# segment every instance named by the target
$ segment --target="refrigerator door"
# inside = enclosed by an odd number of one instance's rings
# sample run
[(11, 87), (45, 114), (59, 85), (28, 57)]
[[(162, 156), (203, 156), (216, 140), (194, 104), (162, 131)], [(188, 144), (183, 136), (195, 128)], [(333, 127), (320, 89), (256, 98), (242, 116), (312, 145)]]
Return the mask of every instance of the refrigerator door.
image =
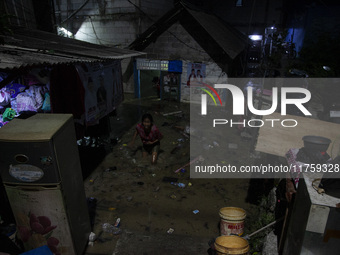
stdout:
[(0, 141), (0, 150), (1, 154), (0, 165), (0, 171), (3, 182), (15, 184), (21, 183), (28, 184), (56, 184), (60, 183), (60, 177), (52, 142), (10, 142)]
[(0, 129), (0, 173), (14, 214), (23, 240), (27, 247), (30, 248), (49, 240), (51, 247), (57, 246), (57, 255), (60, 247), (61, 254), (82, 254), (91, 230), (90, 220), (86, 200), (73, 119), (72, 114), (37, 114), (26, 119), (14, 119)]
[[(36, 186), (10, 186), (6, 185), (5, 188), (17, 225), (18, 236), (22, 241), (26, 251), (40, 247), (44, 245), (47, 245), (55, 255), (61, 254), (70, 255), (79, 254), (75, 249), (73, 238), (71, 234), (69, 221), (63, 199), (62, 193), (59, 186), (52, 186), (48, 188)], [(85, 237), (81, 241), (83, 247), (85, 247), (87, 240)]]
[[(0, 129), (0, 173), (4, 183), (19, 184), (17, 183), (32, 184), (58, 184), (63, 179), (61, 171), (67, 173), (75, 167), (78, 168), (79, 155), (76, 143), (75, 132), (73, 117), (71, 114), (37, 114), (26, 119), (14, 119)], [(78, 169), (74, 173), (78, 175)]]

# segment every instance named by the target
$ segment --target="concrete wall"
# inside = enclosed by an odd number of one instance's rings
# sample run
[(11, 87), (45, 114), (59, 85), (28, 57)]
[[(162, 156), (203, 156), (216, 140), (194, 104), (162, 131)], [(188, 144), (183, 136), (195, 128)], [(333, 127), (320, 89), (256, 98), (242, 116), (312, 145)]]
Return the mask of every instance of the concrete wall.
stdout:
[(281, 27), (283, 23), (285, 18), (284, 14), (285, 8), (283, 0), (242, 0), (242, 6), (236, 6), (236, 1), (211, 0), (216, 3), (212, 5), (212, 9), (211, 11), (237, 29), (245, 34), (249, 35), (254, 34), (263, 34), (266, 27), (276, 26), (277, 27)]
[(221, 69), (200, 46), (179, 23), (175, 23), (166, 31), (158, 37), (156, 41), (148, 46), (144, 51), (148, 53), (147, 57), (150, 59), (173, 60), (182, 60), (183, 64), (181, 79), (181, 101), (186, 102), (200, 100), (200, 93), (197, 93), (197, 98), (193, 97), (190, 98), (190, 93), (193, 89), (187, 86), (187, 77), (188, 79), (187, 67), (189, 63), (201, 63), (206, 65), (206, 69), (204, 82), (210, 85), (221, 82), (226, 82), (227, 75), (223, 73)]
[(148, 53), (148, 58), (169, 60), (184, 59), (189, 59), (193, 62), (200, 62), (207, 61), (211, 60), (209, 56), (178, 22), (172, 26), (168, 30), (158, 37), (156, 41), (148, 46), (144, 51)]
[[(83, 4), (85, 0), (55, 0), (55, 7), (57, 20), (57, 24), (66, 20), (62, 25), (75, 34), (75, 38), (93, 43), (102, 44), (121, 48), (125, 48), (164, 14), (168, 11), (173, 8), (173, 0), (132, 0), (89, 0), (85, 6), (71, 18), (66, 19), (71, 15)], [(182, 89), (182, 100), (188, 100), (188, 89), (185, 84), (187, 76), (186, 63), (202, 63), (206, 64), (207, 80), (212, 84), (221, 79), (222, 75), (222, 71), (212, 60), (209, 56), (187, 32), (178, 22), (166, 31), (153, 43), (144, 50), (147, 54), (147, 59), (168, 60), (183, 60)], [(215, 3), (210, 10), (216, 12), (219, 17), (227, 21), (246, 34), (261, 33), (262, 28), (272, 25), (274, 20), (278, 23), (282, 21), (281, 10), (282, 0), (268, 1), (270, 0), (262, 0), (242, 1), (244, 6), (238, 7), (235, 6), (235, 1), (225, 1), (211, 0)], [(124, 91), (133, 93), (134, 89), (134, 81), (132, 75), (130, 80), (124, 84)], [(122, 60), (122, 71), (124, 72), (130, 60)], [(252, 22), (255, 24), (250, 26), (248, 22)]]
[(55, 7), (57, 24), (64, 27), (74, 34), (74, 38), (92, 43), (114, 46), (121, 48), (125, 48), (158, 19), (169, 10), (173, 7), (173, 2), (168, 0), (150, 1), (152, 0), (110, 0), (89, 0), (87, 4), (71, 18), (67, 19), (81, 7), (85, 0), (55, 0)]
[[(55, 0), (55, 7), (57, 24), (66, 28), (73, 33), (75, 39), (82, 40), (92, 43), (99, 44), (121, 48), (127, 48), (135, 39), (168, 11), (173, 8), (173, 0), (89, 0), (87, 4), (71, 18), (66, 19), (81, 7), (85, 0)], [(134, 93), (134, 80), (132, 75), (129, 80), (124, 85), (124, 91), (129, 93)], [(122, 71), (124, 73), (131, 59), (122, 59)]]

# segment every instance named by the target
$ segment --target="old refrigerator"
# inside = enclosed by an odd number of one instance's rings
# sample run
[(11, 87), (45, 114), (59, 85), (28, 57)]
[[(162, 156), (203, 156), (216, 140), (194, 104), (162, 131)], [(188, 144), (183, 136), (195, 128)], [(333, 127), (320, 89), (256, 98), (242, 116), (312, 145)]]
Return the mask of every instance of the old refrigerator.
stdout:
[(17, 224), (18, 236), (22, 241), (26, 250), (33, 249), (47, 244), (54, 254), (82, 254), (85, 249), (91, 229), (81, 169), (73, 119), (72, 114), (37, 114), (25, 119), (14, 119), (0, 129), (0, 173)]

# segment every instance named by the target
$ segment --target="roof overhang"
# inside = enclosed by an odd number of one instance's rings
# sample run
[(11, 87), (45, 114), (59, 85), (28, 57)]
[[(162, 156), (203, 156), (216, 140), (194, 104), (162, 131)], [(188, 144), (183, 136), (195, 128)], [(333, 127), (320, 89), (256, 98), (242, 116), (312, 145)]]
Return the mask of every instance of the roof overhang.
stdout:
[(231, 59), (235, 59), (240, 53), (246, 49), (248, 42), (247, 37), (237, 30), (231, 26), (223, 22), (218, 18), (216, 16), (192, 10), (185, 8), (185, 10), (189, 13), (191, 17), (196, 20), (205, 31), (208, 32), (211, 37)]
[(121, 59), (144, 55), (147, 54), (142, 52), (94, 44), (74, 39), (64, 37), (42, 31), (29, 29), (21, 27), (11, 27), (13, 34), (5, 36), (3, 36), (4, 41), (4, 45), (0, 45), (0, 69), (4, 70), (9, 69), (18, 69), (46, 65), (68, 64), (84, 62), (102, 62), (117, 59)]
[(247, 37), (239, 31), (223, 21), (216, 16), (199, 11), (192, 10), (184, 5), (181, 1), (175, 7), (163, 16), (151, 26), (132, 43), (129, 46), (130, 49), (137, 50), (144, 50), (147, 46), (156, 41), (158, 36), (159, 36), (175, 23), (179, 22), (204, 50), (218, 63), (226, 61), (232, 61), (246, 49), (247, 49), (249, 42)]

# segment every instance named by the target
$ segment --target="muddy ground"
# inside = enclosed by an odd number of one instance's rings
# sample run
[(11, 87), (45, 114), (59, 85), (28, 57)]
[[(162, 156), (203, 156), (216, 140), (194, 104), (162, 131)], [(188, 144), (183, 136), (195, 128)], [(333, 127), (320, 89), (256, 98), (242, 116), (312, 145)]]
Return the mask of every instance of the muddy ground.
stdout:
[[(271, 220), (262, 204), (256, 202), (267, 185), (260, 181), (258, 186), (254, 188), (249, 179), (190, 179), (189, 167), (183, 167), (190, 159), (190, 136), (175, 127), (185, 127), (189, 125), (189, 104), (174, 102), (162, 102), (153, 97), (142, 101), (135, 99), (125, 100), (113, 122), (129, 122), (126, 128), (119, 131), (116, 144), (112, 145), (112, 150), (88, 177), (84, 180), (86, 196), (94, 198), (97, 202), (93, 216), (94, 222), (93, 231), (97, 237), (96, 241), (85, 250), (87, 254), (208, 254), (209, 241), (219, 236), (220, 208), (229, 206), (243, 208), (247, 213), (244, 230), (244, 235), (249, 234), (261, 227), (260, 219), (263, 215)], [(140, 115), (146, 111), (153, 115), (155, 123), (163, 134), (164, 138), (161, 142), (161, 151), (157, 165), (150, 165), (151, 158), (143, 159), (141, 152), (137, 147), (142, 145), (140, 140), (136, 140), (136, 148), (130, 148), (126, 146), (131, 140), (136, 125), (140, 120)], [(232, 128), (228, 132), (226, 141), (219, 141), (220, 145), (236, 144), (238, 148), (230, 148), (225, 160), (234, 165), (245, 164), (252, 164), (254, 159), (250, 140), (242, 138), (236, 129)], [(117, 218), (121, 218), (119, 234), (112, 234), (104, 232), (102, 227), (104, 223), (114, 224)], [(184, 183), (187, 187), (181, 188), (164, 181), (164, 177), (178, 178), (178, 182)], [(123, 107), (133, 109), (130, 116), (123, 114)], [(179, 114), (163, 116), (165, 113), (180, 112)], [(256, 199), (249, 200), (249, 192)], [(115, 129), (119, 129), (120, 125), (113, 124)], [(173, 172), (180, 168), (184, 169), (178, 173)], [(256, 251), (259, 247), (251, 247), (252, 251)], [(173, 229), (173, 233), (168, 233), (169, 228)], [(198, 209), (198, 213), (192, 213)], [(178, 144), (182, 145), (175, 149)]]

